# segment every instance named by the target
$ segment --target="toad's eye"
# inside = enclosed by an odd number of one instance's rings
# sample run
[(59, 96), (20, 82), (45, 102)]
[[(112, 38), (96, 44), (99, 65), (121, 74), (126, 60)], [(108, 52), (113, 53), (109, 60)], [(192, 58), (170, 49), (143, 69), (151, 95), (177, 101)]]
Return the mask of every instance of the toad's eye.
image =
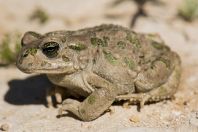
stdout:
[(58, 52), (59, 48), (60, 48), (58, 43), (54, 42), (49, 42), (45, 43), (42, 47), (42, 51), (44, 55), (45, 54), (47, 57), (52, 58), (56, 57), (58, 54)]

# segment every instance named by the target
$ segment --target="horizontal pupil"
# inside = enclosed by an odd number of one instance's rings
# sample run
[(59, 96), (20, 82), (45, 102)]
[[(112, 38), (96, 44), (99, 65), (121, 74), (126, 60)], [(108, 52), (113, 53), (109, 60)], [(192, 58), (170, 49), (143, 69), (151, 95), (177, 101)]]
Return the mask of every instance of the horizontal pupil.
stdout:
[(43, 49), (44, 52), (50, 52), (57, 51), (59, 49), (56, 45), (56, 47), (48, 47)]
[(48, 51), (54, 51), (55, 49), (55, 47), (49, 47), (45, 49)]
[(43, 48), (44, 49), (42, 49), (44, 54), (49, 57), (51, 58), (56, 56), (57, 54), (58, 49), (59, 51), (59, 45), (56, 43), (46, 43)]

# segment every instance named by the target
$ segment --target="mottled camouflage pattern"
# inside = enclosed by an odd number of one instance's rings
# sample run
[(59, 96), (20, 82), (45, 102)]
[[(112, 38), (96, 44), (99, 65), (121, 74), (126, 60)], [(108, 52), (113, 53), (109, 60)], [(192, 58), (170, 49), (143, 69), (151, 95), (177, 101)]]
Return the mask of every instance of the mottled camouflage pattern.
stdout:
[[(97, 118), (108, 109), (115, 100), (126, 100), (132, 102), (140, 102), (142, 107), (146, 101), (157, 101), (172, 97), (176, 91), (179, 84), (181, 70), (180, 65), (180, 57), (166, 45), (157, 34), (146, 34), (136, 33), (127, 28), (115, 25), (102, 25), (97, 27), (87, 28), (76, 31), (58, 31), (52, 32), (42, 35), (32, 32), (27, 32), (24, 36), (22, 40), (23, 47), (17, 61), (17, 67), (24, 72), (29, 73), (45, 73), (51, 82), (56, 85), (55, 95), (59, 103), (62, 102), (62, 95), (68, 93), (68, 92), (59, 89), (66, 89), (71, 94), (77, 97), (81, 96), (86, 98), (83, 102), (71, 99), (67, 99), (63, 101), (61, 110), (66, 110), (71, 112), (84, 121), (89, 121)], [(50, 95), (53, 94), (49, 92), (47, 99), (50, 105), (51, 102)]]

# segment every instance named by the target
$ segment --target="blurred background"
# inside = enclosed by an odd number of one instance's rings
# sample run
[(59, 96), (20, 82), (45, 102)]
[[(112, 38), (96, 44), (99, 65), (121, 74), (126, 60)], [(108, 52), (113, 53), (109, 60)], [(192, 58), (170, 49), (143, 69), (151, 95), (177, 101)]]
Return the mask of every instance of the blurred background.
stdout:
[[(34, 131), (60, 131), (64, 129), (65, 131), (74, 130), (78, 131), (85, 130), (95, 131), (100, 130), (109, 131), (130, 128), (135, 126), (148, 127), (177, 127), (183, 125), (188, 126), (188, 125), (198, 127), (198, 49), (198, 0), (0, 0), (0, 125), (6, 123), (11, 131), (31, 130)], [(28, 75), (21, 72), (16, 68), (15, 63), (16, 57), (21, 47), (20, 43), (22, 35), (27, 31), (35, 31), (41, 33), (57, 30), (74, 30), (104, 24), (118, 24), (130, 28), (136, 32), (151, 33), (158, 33), (169, 46), (181, 56), (183, 71), (180, 87), (173, 101), (163, 102), (147, 106), (143, 112), (137, 112), (136, 106), (130, 109), (126, 109), (116, 106), (111, 107), (115, 112), (111, 116), (107, 114), (93, 122), (89, 123), (84, 123), (69, 116), (64, 118), (59, 119), (55, 118), (57, 113), (57, 108), (49, 109), (45, 107), (45, 90), (51, 85), (44, 75)]]
[[(185, 46), (189, 46), (189, 44), (193, 44), (193, 48), (198, 45), (194, 44), (197, 42), (197, 34), (198, 0), (173, 0), (175, 1), (167, 0), (102, 0), (98, 1), (94, 0), (88, 0), (84, 1), (80, 0), (61, 0), (57, 1), (53, 0), (52, 1), (44, 0), (5, 0), (0, 0), (0, 44), (1, 48), (0, 53), (0, 64), (7, 64), (15, 61), (14, 57), (20, 48), (20, 40), (22, 35), (27, 31), (36, 31), (40, 33), (44, 33), (56, 30), (74, 30), (87, 27), (94, 26), (106, 23), (110, 23), (122, 25), (126, 27), (129, 27), (138, 32), (149, 32), (159, 33), (167, 42), (170, 45), (177, 50), (187, 49), (183, 48), (178, 49), (178, 47), (182, 46), (182, 43), (186, 43)], [(8, 42), (10, 46), (7, 46)]]

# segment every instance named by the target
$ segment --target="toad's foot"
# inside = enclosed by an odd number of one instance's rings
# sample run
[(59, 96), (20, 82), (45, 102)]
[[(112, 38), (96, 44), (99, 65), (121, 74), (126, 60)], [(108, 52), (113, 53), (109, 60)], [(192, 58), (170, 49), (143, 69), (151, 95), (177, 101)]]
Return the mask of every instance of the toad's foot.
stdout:
[(152, 91), (150, 95), (150, 93), (139, 93), (135, 94), (121, 95), (116, 97), (116, 100), (120, 101), (121, 100), (125, 100), (128, 102), (124, 103), (125, 107), (129, 107), (125, 105), (129, 105), (131, 103), (138, 103), (139, 101), (140, 105), (140, 108), (143, 108), (145, 103), (148, 102), (158, 102), (158, 101), (172, 98), (174, 96), (168, 96), (170, 95), (164, 96), (158, 96), (152, 95)]
[[(127, 102), (123, 105), (128, 105), (130, 103), (135, 103), (140, 102), (140, 107), (143, 108), (143, 107), (145, 103), (145, 102), (150, 101), (148, 100), (152, 97), (150, 95), (143, 93), (138, 93), (140, 94), (135, 94), (121, 95), (116, 97), (116, 100), (120, 100), (118, 101), (123, 100), (127, 100)], [(129, 106), (124, 106), (127, 107)]]
[(71, 111), (76, 114), (78, 114), (78, 107), (79, 107), (81, 103), (79, 101), (72, 99), (67, 99), (63, 101), (62, 106), (60, 109), (59, 107), (58, 116), (62, 116), (63, 115), (63, 111)]

